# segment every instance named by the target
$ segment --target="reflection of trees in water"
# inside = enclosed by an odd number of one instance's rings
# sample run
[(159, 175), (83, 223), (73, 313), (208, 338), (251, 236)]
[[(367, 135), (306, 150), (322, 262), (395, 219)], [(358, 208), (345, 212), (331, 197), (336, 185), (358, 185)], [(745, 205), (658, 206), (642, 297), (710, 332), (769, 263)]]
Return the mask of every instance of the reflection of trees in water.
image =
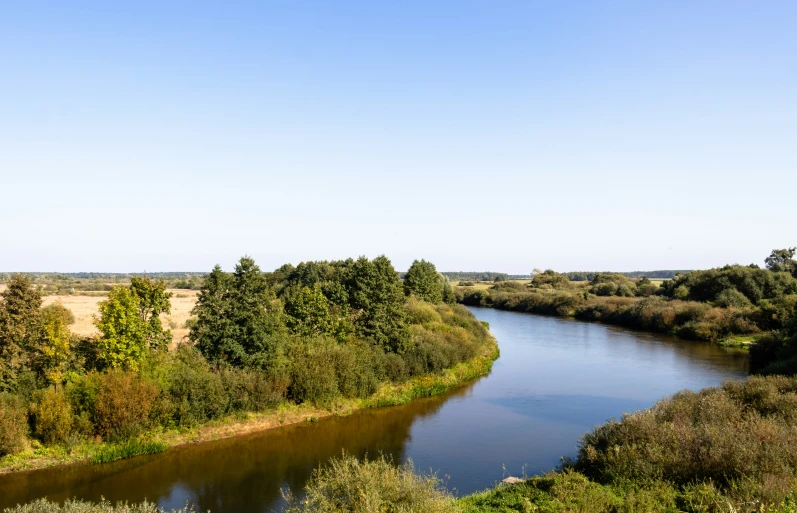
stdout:
[(436, 413), (449, 397), (467, 394), (469, 386), (445, 396), (418, 401), (404, 406), (356, 412), (350, 416), (325, 418), (316, 423), (305, 423), (206, 444), (178, 447), (160, 455), (139, 458), (102, 466), (80, 465), (5, 476), (0, 481), (0, 509), (44, 496), (54, 500), (76, 497), (96, 501), (102, 496), (109, 500), (140, 501), (146, 499), (171, 507), (181, 507), (186, 501), (196, 504), (197, 510), (218, 513), (237, 511), (267, 511), (278, 508), (281, 500), (280, 487), (286, 487), (296, 492), (301, 490), (314, 469), (343, 450), (358, 457), (383, 453), (391, 456), (398, 462), (403, 461), (411, 427), (416, 420)]

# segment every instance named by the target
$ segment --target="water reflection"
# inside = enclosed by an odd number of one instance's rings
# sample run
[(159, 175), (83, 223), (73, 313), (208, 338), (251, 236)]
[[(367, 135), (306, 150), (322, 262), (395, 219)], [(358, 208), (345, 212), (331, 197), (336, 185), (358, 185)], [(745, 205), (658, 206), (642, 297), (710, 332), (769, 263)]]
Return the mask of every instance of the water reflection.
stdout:
[(32, 472), (0, 476), (0, 508), (46, 496), (53, 500), (62, 500), (73, 496), (96, 501), (103, 497), (114, 502), (118, 500), (137, 501), (147, 499), (169, 508), (177, 508), (187, 503), (196, 504), (199, 511), (270, 511), (281, 504), (281, 488), (301, 490), (315, 467), (344, 450), (359, 457), (384, 453), (399, 461), (405, 461), (405, 448), (410, 438), (410, 428), (416, 420), (435, 414), (449, 397), (465, 396), (469, 391), (467, 386), (447, 396), (419, 401), (407, 406), (357, 412), (347, 417), (325, 418), (316, 423), (304, 423), (236, 438), (202, 444), (181, 446), (160, 454), (126, 460), (106, 465), (81, 464)]

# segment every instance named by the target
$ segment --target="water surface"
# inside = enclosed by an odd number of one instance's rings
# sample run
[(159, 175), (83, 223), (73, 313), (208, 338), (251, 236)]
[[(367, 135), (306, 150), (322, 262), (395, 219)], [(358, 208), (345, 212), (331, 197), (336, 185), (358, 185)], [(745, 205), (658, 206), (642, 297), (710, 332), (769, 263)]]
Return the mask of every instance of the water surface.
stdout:
[(502, 353), (489, 376), (445, 396), (416, 402), (410, 405), (359, 412), (347, 417), (322, 419), (317, 423), (307, 423), (210, 443), (173, 448), (164, 453), (103, 465), (81, 464), (38, 471), (0, 476), (0, 508), (46, 496), (57, 501), (70, 497), (133, 501), (150, 500), (169, 508), (193, 502), (199, 510), (217, 513), (278, 511), (283, 504), (280, 489), (300, 491), (314, 468), (345, 450), (357, 456), (382, 452), (400, 461), (412, 457), (417, 468), (436, 470), (456, 494), (465, 494), (486, 488), (507, 475), (533, 474), (554, 469), (562, 456), (574, 456), (580, 435), (608, 419), (651, 406), (656, 400), (682, 389), (697, 389), (746, 376), (747, 356), (725, 352), (716, 346), (578, 321), (495, 310), (474, 308), (477, 318), (488, 321)]

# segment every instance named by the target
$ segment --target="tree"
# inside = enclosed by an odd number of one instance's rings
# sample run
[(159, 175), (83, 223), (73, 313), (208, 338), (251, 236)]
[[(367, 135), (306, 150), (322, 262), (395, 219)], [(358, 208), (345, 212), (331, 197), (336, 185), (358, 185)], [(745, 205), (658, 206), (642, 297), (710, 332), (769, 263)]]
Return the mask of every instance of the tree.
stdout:
[(304, 336), (333, 335), (340, 341), (345, 340), (350, 333), (352, 328), (345, 316), (338, 313), (339, 307), (330, 304), (319, 285), (312, 287), (293, 287), (284, 296), (286, 320), (287, 326), (295, 333)]
[(166, 291), (166, 284), (162, 281), (153, 281), (145, 277), (132, 277), (130, 288), (139, 301), (139, 316), (146, 329), (146, 337), (148, 346), (153, 349), (165, 349), (171, 339), (171, 332), (163, 329), (159, 316), (163, 313), (170, 314), (171, 310), (170, 298), (172, 294)]
[(442, 294), (443, 290), (441, 277), (437, 271), (433, 263), (422, 260), (415, 260), (410, 267), (404, 278), (404, 290), (406, 295), (413, 295), (422, 300), (435, 304), (442, 302)]
[(447, 280), (443, 282), (442, 297), (443, 302), (449, 304), (456, 304), (456, 296), (452, 287), (450, 283)]
[(29, 356), (42, 337), (42, 314), (40, 308), (42, 303), (41, 294), (33, 287), (31, 279), (27, 276), (15, 273), (7, 283), (7, 289), (0, 294), (0, 359), (0, 391), (13, 391), (16, 387), (17, 378), (20, 372), (29, 365)]
[(217, 363), (226, 362), (236, 366), (269, 366), (275, 357), (278, 341), (275, 336), (282, 330), (282, 314), (279, 302), (263, 273), (251, 257), (242, 257), (231, 275), (226, 275), (217, 265), (206, 279), (198, 298), (197, 304), (192, 312), (197, 318), (191, 329), (189, 336), (206, 358)]
[(72, 335), (68, 325), (74, 322), (74, 317), (69, 309), (66, 308), (58, 301), (42, 309), (43, 319), (43, 336), (39, 344), (37, 353), (35, 357), (37, 371), (50, 383), (56, 385), (63, 383), (66, 377), (66, 371), (71, 353)]
[(112, 286), (107, 299), (99, 303), (99, 316), (95, 318), (95, 325), (100, 332), (98, 361), (101, 365), (108, 368), (120, 368), (128, 370), (138, 370), (143, 359), (147, 353), (148, 344), (147, 337), (148, 329), (140, 314), (140, 301), (128, 286)]
[(770, 256), (765, 259), (766, 268), (774, 272), (786, 272), (790, 273), (797, 278), (797, 262), (794, 258), (797, 248), (794, 247), (790, 248), (773, 250), (770, 255)]
[(217, 264), (205, 279), (200, 289), (196, 303), (191, 313), (197, 318), (190, 326), (189, 338), (209, 361), (230, 360), (234, 355), (234, 350), (237, 346), (234, 340), (234, 330), (230, 316), (231, 307), (229, 293), (231, 286), (231, 276), (221, 270)]
[(405, 297), (401, 281), (390, 260), (383, 255), (371, 261), (362, 256), (351, 265), (347, 287), (350, 304), (356, 317), (355, 328), (358, 335), (369, 338), (388, 351), (402, 352), (409, 341), (409, 335), (404, 321), (406, 314), (404, 307)]

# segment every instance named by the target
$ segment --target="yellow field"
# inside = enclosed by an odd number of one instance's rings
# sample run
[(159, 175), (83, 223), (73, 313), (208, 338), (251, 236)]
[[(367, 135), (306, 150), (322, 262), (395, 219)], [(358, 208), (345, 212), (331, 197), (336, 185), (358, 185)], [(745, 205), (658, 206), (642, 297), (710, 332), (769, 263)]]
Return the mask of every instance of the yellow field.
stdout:
[[(72, 311), (75, 317), (75, 323), (70, 326), (71, 331), (79, 335), (95, 335), (97, 331), (93, 323), (94, 317), (98, 312), (98, 303), (105, 298), (101, 296), (90, 296), (68, 295), (64, 296), (43, 296), (43, 305), (59, 302), (65, 307)], [(171, 289), (172, 294), (171, 303), (171, 315), (161, 315), (161, 320), (165, 329), (170, 329), (173, 337), (173, 344), (177, 344), (187, 336), (189, 330), (185, 328), (185, 322), (190, 316), (190, 312), (196, 301), (197, 291), (177, 289)]]

